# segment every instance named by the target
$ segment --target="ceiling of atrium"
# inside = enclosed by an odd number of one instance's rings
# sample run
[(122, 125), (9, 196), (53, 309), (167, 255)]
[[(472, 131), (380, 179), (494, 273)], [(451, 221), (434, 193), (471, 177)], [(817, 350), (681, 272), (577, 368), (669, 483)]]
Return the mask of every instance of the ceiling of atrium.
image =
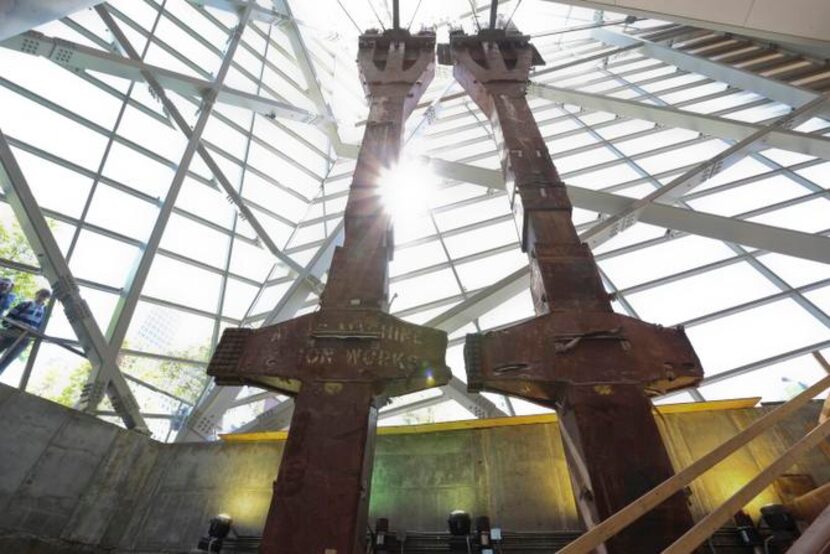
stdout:
[[(256, 389), (211, 390), (203, 369), (224, 327), (268, 324), (313, 310), (340, 224), (367, 107), (354, 61), (360, 29), (390, 26), (391, 2), (384, 0), (258, 2), (251, 7), (239, 43), (231, 38), (239, 17), (235, 0), (116, 0), (37, 27), (36, 32), (7, 39), (0, 50), (0, 129), (47, 225), (89, 305), (95, 322), (155, 438), (210, 438), (217, 432), (285, 424), (291, 402)], [(708, 375), (699, 388), (660, 399), (663, 403), (757, 396), (768, 402), (785, 399), (825, 373), (811, 353), (830, 351), (830, 111), (820, 106), (792, 130), (774, 121), (830, 90), (830, 68), (821, 61), (750, 39), (652, 19), (641, 19), (545, 0), (512, 0), (501, 3), (502, 19), (530, 36), (547, 63), (535, 70), (528, 90), (532, 109), (574, 203), (574, 221), (580, 232), (648, 197), (635, 225), (593, 249), (617, 311), (663, 325), (684, 325)], [(464, 392), (463, 343), (465, 333), (502, 326), (533, 316), (526, 263), (507, 198), (489, 122), (453, 80), (448, 68), (442, 67), (407, 124), (405, 152), (409, 178), (400, 179), (388, 201), (395, 218), (395, 257), (391, 264), (391, 312), (410, 321), (440, 327), (450, 334), (449, 364), (461, 385), (399, 398), (381, 411), (381, 425), (543, 411), (529, 402)], [(83, 358), (56, 343), (44, 342), (2, 374), (1, 382), (74, 405), (86, 380), (97, 378)], [(487, 2), (462, 0), (404, 0), (400, 19), (413, 30), (430, 27), (445, 41), (451, 25), (472, 32), (487, 19)], [(48, 284), (48, 260), (26, 247), (27, 227), (5, 193), (0, 204), (0, 222), (11, 246), (0, 246), (0, 274), (33, 275), (36, 283)], [(725, 171), (713, 172), (678, 198), (655, 192), (769, 126)], [(79, 337), (62, 310), (55, 309), (45, 332), (76, 348)], [(200, 132), (202, 149), (195, 150), (177, 124), (179, 117)], [(120, 422), (106, 399), (100, 415)]]

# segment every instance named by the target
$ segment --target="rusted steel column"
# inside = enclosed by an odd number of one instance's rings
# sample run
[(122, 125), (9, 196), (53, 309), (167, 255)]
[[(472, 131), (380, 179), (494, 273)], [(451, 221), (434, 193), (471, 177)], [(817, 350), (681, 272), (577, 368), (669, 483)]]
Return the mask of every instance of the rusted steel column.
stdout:
[[(511, 203), (521, 228), (522, 244), (530, 259), (532, 292), (537, 318), (496, 332), (468, 335), (465, 350), (469, 388), (512, 394), (558, 410), (580, 513), (589, 527), (620, 509), (673, 474), (673, 468), (658, 431), (647, 392), (667, 391), (691, 385), (702, 378), (701, 366), (682, 329), (667, 329), (614, 313), (589, 247), (581, 243), (571, 220), (571, 203), (528, 105), (525, 92), (531, 66), (543, 63), (528, 37), (502, 30), (487, 30), (473, 36), (453, 32), (449, 45), (438, 47), (442, 63), (453, 63), (455, 77), (489, 118), (499, 144)], [(679, 493), (606, 544), (608, 553), (659, 553), (693, 524), (686, 499)]]
[(259, 330), (226, 329), (207, 371), (220, 384), (249, 384), (295, 395), (295, 408), (259, 552), (270, 554), (364, 554), (368, 506), (378, 406), (390, 397), (448, 383), (450, 373), (444, 362), (447, 343), (446, 333), (407, 323), (386, 313), (388, 305), (387, 273), (393, 247), (390, 221), (380, 199), (381, 181), (398, 159), (404, 123), (433, 77), (435, 38), (433, 34), (412, 35), (399, 29), (382, 33), (368, 32), (360, 37), (358, 63), (370, 102), (370, 112), (345, 212), (345, 244), (335, 252), (319, 311)]
[(374, 396), (370, 385), (353, 385), (342, 387), (336, 383), (308, 383), (296, 398), (289, 436), (285, 448), (263, 537), (261, 552), (320, 553), (331, 547), (339, 553), (365, 552), (364, 539), (368, 513), (368, 496), (373, 458), (377, 411), (373, 404)]
[[(590, 483), (577, 487), (575, 491), (579, 495), (583, 510), (589, 510), (597, 522), (603, 520), (675, 474), (651, 412), (652, 404), (639, 384), (615, 384), (599, 385), (571, 385), (564, 387), (555, 405), (559, 415), (560, 427), (574, 443), (569, 447), (580, 456), (590, 477)], [(606, 543), (609, 553), (657, 553), (690, 528), (692, 521), (684, 494), (676, 494)]]

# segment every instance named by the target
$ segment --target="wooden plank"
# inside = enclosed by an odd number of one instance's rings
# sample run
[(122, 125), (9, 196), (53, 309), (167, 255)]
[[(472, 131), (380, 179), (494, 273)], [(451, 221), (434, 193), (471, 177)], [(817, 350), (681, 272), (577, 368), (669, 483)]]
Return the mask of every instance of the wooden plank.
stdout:
[(830, 505), (829, 505), (793, 545), (788, 551), (788, 554), (826, 554), (830, 553)]
[[(689, 554), (729, 520), (737, 511), (750, 501), (777, 477), (795, 463), (802, 454), (815, 447), (830, 434), (830, 419), (815, 428), (743, 487), (722, 505), (708, 515), (668, 548), (664, 550), (662, 554)], [(830, 382), (830, 375), (826, 379)]]
[[(830, 419), (830, 395), (828, 395), (825, 400), (819, 418), (819, 422), (820, 424), (829, 419)], [(813, 355), (816, 359), (829, 374), (830, 372), (830, 363), (824, 358), (820, 352), (813, 352)]]
[(707, 470), (799, 408), (805, 405), (815, 396), (830, 387), (830, 375), (824, 378), (789, 401), (757, 420), (751, 425), (669, 479), (665, 481), (592, 529), (560, 551), (559, 554), (581, 554), (592, 550), (686, 486)]

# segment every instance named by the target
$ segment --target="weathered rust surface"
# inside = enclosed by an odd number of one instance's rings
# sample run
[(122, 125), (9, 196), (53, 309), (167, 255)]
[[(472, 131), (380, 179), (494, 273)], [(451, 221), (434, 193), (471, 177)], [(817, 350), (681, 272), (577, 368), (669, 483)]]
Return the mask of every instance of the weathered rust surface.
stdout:
[(298, 393), (306, 382), (366, 383), (378, 388), (378, 394), (396, 396), (430, 387), (442, 371), (447, 340), (444, 332), (406, 322), (375, 309), (353, 309), (325, 308), (320, 311), (259, 330), (245, 329), (229, 329), (223, 335), (221, 344), (211, 361), (209, 372), (221, 385), (248, 385), (274, 389), (284, 393)]
[(382, 33), (368, 32), (360, 37), (358, 63), (371, 106), (345, 213), (345, 243), (335, 251), (319, 311), (262, 329), (227, 329), (207, 370), (218, 384), (243, 384), (263, 387), (295, 396), (295, 408), (260, 551), (269, 554), (356, 554), (365, 552), (369, 492), (378, 406), (389, 397), (448, 383), (450, 373), (445, 364), (446, 333), (405, 322), (386, 313), (388, 307), (387, 274), (393, 246), (390, 220), (380, 200), (381, 177), (398, 159), (404, 122), (433, 77), (435, 38), (431, 33), (412, 35), (399, 29)]
[[(530, 257), (531, 287), (537, 318), (502, 330), (467, 336), (465, 355), (470, 389), (505, 393), (525, 398), (557, 410), (581, 516), (588, 526), (608, 517), (674, 473), (654, 420), (648, 395), (690, 386), (702, 378), (702, 367), (683, 330), (652, 325), (613, 312), (592, 253), (579, 239), (571, 219), (572, 206), (526, 100), (526, 87), (531, 67), (543, 62), (525, 35), (501, 30), (485, 30), (473, 36), (453, 32), (449, 45), (438, 48), (440, 61), (454, 64), (454, 75), (490, 120), (499, 144), (510, 200), (521, 228), (523, 248)], [(686, 498), (680, 493), (605, 544), (608, 553), (659, 553), (693, 524)]]
[(551, 383), (558, 390), (571, 384), (612, 382), (616, 383), (647, 384), (648, 389), (660, 393), (693, 384), (696, 380), (697, 358), (682, 330), (664, 328), (611, 312), (554, 312), (544, 316), (484, 335), (471, 335), (467, 341), (467, 361), (468, 385), (473, 391), (495, 386), (502, 391), (541, 401), (551, 400)]

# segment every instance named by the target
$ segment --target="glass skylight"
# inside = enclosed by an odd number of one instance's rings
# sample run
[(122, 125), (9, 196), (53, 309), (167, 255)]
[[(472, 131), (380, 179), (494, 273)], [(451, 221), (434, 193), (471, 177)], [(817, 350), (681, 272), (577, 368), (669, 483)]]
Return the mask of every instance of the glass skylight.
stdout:
[[(355, 62), (358, 30), (391, 25), (391, 3), (384, 0), (288, 2), (294, 19), (265, 18), (273, 4), (260, 0), (260, 15), (247, 24), (223, 86), (273, 106), (279, 103), (334, 118), (339, 145), (327, 128), (269, 115), (220, 97), (202, 135), (204, 145), (266, 233), (264, 238), (229, 199), (218, 179), (197, 154), (191, 162), (120, 346), (119, 365), (156, 439), (205, 438), (255, 425), (256, 416), (284, 409), (287, 398), (251, 389), (235, 390), (219, 403), (203, 370), (224, 327), (258, 325), (316, 309), (317, 296), (311, 292), (287, 308), (298, 275), (266, 248), (265, 237), (301, 267), (326, 280), (316, 256), (338, 232), (367, 110)], [(830, 231), (829, 120), (816, 116), (795, 129), (808, 145), (800, 152), (786, 136), (775, 137), (669, 206), (664, 205), (595, 251), (616, 310), (663, 325), (685, 324), (710, 378), (694, 394), (674, 394), (660, 402), (759, 396), (765, 401), (782, 401), (801, 383), (810, 383), (823, 374), (810, 352), (830, 352), (830, 265), (772, 238), (789, 229), (792, 243)], [(605, 214), (646, 195), (789, 111), (788, 106), (764, 93), (769, 77), (757, 76), (757, 86), (747, 91), (677, 63), (600, 41), (609, 34), (634, 37), (674, 30), (684, 39), (662, 45), (694, 58), (683, 46), (711, 33), (649, 20), (566, 33), (558, 31), (595, 22), (621, 22), (624, 16), (538, 0), (501, 2), (502, 18), (530, 36), (547, 62), (533, 77), (529, 100), (562, 177), (572, 188), (575, 222), (583, 232)], [(119, 299), (130, 295), (131, 272), (144, 252), (188, 141), (145, 80), (132, 81), (97, 68), (73, 68), (10, 48), (0, 48), (0, 126), (99, 326), (105, 333), (119, 315)], [(479, 169), (501, 171), (489, 121), (453, 81), (450, 68), (436, 67), (436, 77), (406, 126), (406, 178), (396, 176), (387, 202), (396, 206), (395, 257), (390, 267), (391, 312), (416, 323), (435, 324), (449, 310), (509, 276), (526, 281), (526, 259), (500, 178), (485, 182)], [(236, 15), (188, 0), (113, 0), (105, 7), (146, 63), (196, 80), (211, 81), (220, 67)], [(78, 401), (90, 367), (82, 357), (52, 343), (41, 343), (3, 372), (0, 381), (72, 406)], [(458, 0), (424, 2), (402, 1), (401, 21), (415, 31), (432, 27), (443, 41), (452, 25), (473, 32), (486, 22), (489, 2)], [(451, 325), (448, 358), (455, 376), (464, 381), (462, 350), (464, 333), (507, 325), (534, 316), (527, 288), (518, 286), (511, 298), (473, 310), (476, 317)], [(383, 425), (472, 418), (460, 393), (431, 391), (395, 401), (381, 412)], [(0, 247), (0, 275), (14, 275), (31, 290), (48, 285), (5, 196), (0, 203), (0, 225), (8, 237)], [(36, 28), (48, 38), (64, 39), (107, 55), (125, 56), (113, 33), (93, 9)], [(167, 95), (192, 127), (199, 116), (200, 97), (168, 88)], [(61, 309), (54, 309), (45, 333), (77, 345), (77, 339)], [(494, 409), (506, 414), (538, 413), (537, 405), (486, 394)], [(100, 416), (120, 423), (106, 401)], [(200, 417), (207, 427), (187, 435)], [(463, 164), (459, 174), (439, 162)], [(747, 221), (765, 227), (735, 227)]]

